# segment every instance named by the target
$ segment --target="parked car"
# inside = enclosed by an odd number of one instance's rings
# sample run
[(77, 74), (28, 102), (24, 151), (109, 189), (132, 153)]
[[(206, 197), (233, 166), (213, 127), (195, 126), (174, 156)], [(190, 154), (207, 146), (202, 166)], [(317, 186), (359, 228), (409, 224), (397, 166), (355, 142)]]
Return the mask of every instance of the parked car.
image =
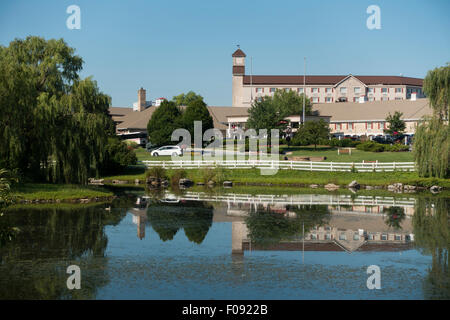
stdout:
[(168, 156), (166, 155), (175, 156), (180, 156), (183, 154), (183, 150), (178, 146), (163, 146), (161, 147), (156, 149), (151, 152), (151, 155), (154, 156)]

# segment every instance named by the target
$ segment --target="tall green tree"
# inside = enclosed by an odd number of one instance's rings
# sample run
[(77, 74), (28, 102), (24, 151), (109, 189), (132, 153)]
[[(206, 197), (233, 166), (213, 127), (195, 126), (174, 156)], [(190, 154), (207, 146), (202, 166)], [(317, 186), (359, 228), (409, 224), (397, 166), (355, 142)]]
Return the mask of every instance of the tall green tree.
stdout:
[(384, 129), (384, 133), (387, 134), (394, 136), (401, 135), (403, 134), (406, 128), (405, 120), (404, 122), (402, 119), (403, 113), (400, 112), (396, 110), (392, 116), (390, 112), (385, 120), (389, 125), (387, 129)]
[(450, 63), (447, 63), (447, 65), (442, 67), (436, 68), (432, 70), (428, 71), (426, 78), (424, 79), (423, 88), (426, 95), (430, 101), (432, 107), (436, 116), (441, 119), (445, 119), (449, 120), (450, 116), (449, 112), (450, 92)]
[(168, 144), (173, 144), (171, 138), (173, 131), (183, 126), (182, 114), (180, 110), (173, 101), (168, 101), (164, 100), (161, 104), (154, 112), (152, 116), (147, 125), (147, 130), (150, 142), (155, 145), (160, 146)]
[(82, 58), (74, 54), (75, 50), (67, 45), (63, 40), (48, 40), (38, 37), (28, 37), (24, 40), (18, 39), (10, 43), (9, 47), (0, 47), (0, 132), (0, 166), (12, 170), (17, 169), (22, 174), (31, 178), (56, 182), (77, 183), (87, 183), (88, 175), (98, 173), (99, 166), (103, 159), (104, 149), (108, 135), (114, 131), (114, 125), (108, 113), (111, 98), (99, 91), (95, 81), (90, 78), (82, 80), (79, 76), (83, 63)]
[(304, 94), (300, 94), (300, 95), (296, 92), (292, 90), (286, 91), (277, 89), (274, 94), (272, 100), (274, 104), (281, 114), (285, 116), (298, 115), (303, 115), (303, 101), (305, 98), (305, 115), (312, 115), (312, 109), (310, 100)]
[(178, 95), (173, 97), (172, 100), (176, 105), (177, 106), (187, 106), (196, 101), (203, 101), (203, 97), (200, 95), (192, 91), (187, 92), (189, 93), (182, 93)]
[(246, 124), (248, 128), (251, 128), (256, 130), (267, 129), (267, 132), (270, 136), (270, 130), (275, 129), (284, 130), (288, 124), (284, 120), (284, 116), (281, 112), (279, 108), (273, 102), (273, 97), (262, 97), (261, 100), (254, 102), (250, 109), (248, 111), (249, 117)]
[(416, 130), (413, 147), (415, 160), (418, 170), (419, 176), (429, 176), (445, 178), (450, 176), (450, 136), (449, 115), (450, 77), (450, 64), (446, 66), (429, 71), (424, 81), (424, 91), (428, 98), (433, 111), (432, 117), (424, 118)]
[(314, 145), (315, 150), (320, 141), (325, 139), (329, 139), (330, 135), (330, 131), (329, 124), (322, 119), (318, 121), (307, 121), (301, 125), (295, 134), (291, 142), (292, 145)]
[(209, 112), (205, 103), (201, 100), (194, 100), (188, 104), (187, 108), (184, 110), (182, 122), (183, 122), (183, 127), (190, 132), (192, 139), (194, 136), (194, 121), (202, 121), (202, 135), (206, 130), (214, 128), (213, 120)]

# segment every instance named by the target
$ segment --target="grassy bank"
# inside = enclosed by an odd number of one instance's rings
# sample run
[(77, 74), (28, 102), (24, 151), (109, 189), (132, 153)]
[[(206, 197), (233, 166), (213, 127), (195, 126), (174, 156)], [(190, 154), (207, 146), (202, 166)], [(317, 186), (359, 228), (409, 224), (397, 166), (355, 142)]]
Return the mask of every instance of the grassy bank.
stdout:
[[(450, 190), (450, 179), (424, 178), (419, 177), (416, 172), (370, 172), (362, 173), (340, 172), (316, 172), (292, 170), (280, 170), (274, 175), (262, 175), (259, 169), (224, 169), (224, 175), (226, 179), (240, 184), (280, 185), (284, 186), (289, 185), (306, 185), (315, 184), (324, 185), (329, 183), (333, 183), (339, 185), (346, 185), (355, 180), (362, 185), (379, 186), (386, 186), (393, 183), (400, 183), (425, 187), (429, 187), (433, 185), (438, 185)], [(131, 184), (136, 179), (145, 179), (145, 168), (142, 166), (132, 166), (123, 175), (103, 177), (108, 180), (128, 180)], [(203, 170), (195, 169), (187, 170), (187, 177), (195, 182), (203, 181)], [(174, 170), (167, 170), (167, 174), (170, 176)]]
[(21, 200), (59, 200), (63, 201), (79, 199), (87, 199), (112, 197), (114, 193), (104, 188), (93, 186), (63, 185), (65, 184), (48, 184), (26, 183), (24, 184), (20, 184), (13, 186), (12, 191), (14, 196)]

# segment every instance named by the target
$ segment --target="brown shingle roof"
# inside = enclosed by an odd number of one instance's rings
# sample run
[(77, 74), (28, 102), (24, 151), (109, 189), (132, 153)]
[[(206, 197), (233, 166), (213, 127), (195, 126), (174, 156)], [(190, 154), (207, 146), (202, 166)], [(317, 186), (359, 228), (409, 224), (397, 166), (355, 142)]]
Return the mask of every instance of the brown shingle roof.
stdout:
[(432, 114), (432, 110), (429, 105), (428, 99), (419, 99), (415, 101), (409, 100), (376, 101), (372, 102), (360, 103), (356, 102), (334, 103), (327, 103), (313, 104), (313, 110), (318, 111), (320, 115), (327, 115), (331, 116), (330, 122), (341, 121), (349, 121), (379, 120), (383, 120), (387, 117), (389, 113), (394, 113), (395, 111), (399, 111), (403, 113), (403, 119), (414, 120), (420, 120), (423, 116)]
[(246, 57), (246, 55), (241, 49), (237, 49), (232, 55), (232, 57)]
[[(248, 86), (251, 82), (254, 85), (303, 85), (304, 81), (304, 76), (290, 75), (245, 75), (243, 81), (244, 84)], [(423, 79), (407, 77), (393, 76), (353, 76), (367, 85), (375, 85), (379, 84), (390, 85), (406, 85), (423, 86)], [(306, 75), (306, 85), (334, 85), (346, 78), (348, 75)]]
[(214, 128), (216, 128), (220, 130), (226, 130), (227, 128), (227, 124), (226, 126), (228, 116), (233, 116), (244, 115), (244, 116), (248, 114), (248, 109), (251, 107), (223, 107), (209, 106), (207, 107), (213, 119), (214, 124)]

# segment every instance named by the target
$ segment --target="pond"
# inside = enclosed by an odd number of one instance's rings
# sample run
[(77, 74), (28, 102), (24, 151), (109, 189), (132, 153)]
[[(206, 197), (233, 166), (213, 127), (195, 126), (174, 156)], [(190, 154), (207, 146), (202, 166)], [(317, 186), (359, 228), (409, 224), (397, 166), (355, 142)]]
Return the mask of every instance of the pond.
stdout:
[[(0, 220), (0, 228), (15, 227), (21, 229), (17, 236), (0, 247), (0, 299), (449, 299), (450, 295), (448, 260), (450, 199), (438, 196), (404, 194), (380, 196), (365, 193), (361, 195), (321, 192), (313, 193), (265, 189), (257, 192), (241, 188), (215, 191), (201, 190), (148, 192), (140, 191), (131, 192), (112, 203), (81, 205), (39, 205), (11, 207)], [(68, 290), (67, 285), (69, 265), (79, 265), (81, 274), (81, 289)], [(367, 268), (374, 265), (379, 267), (380, 288), (369, 289), (368, 280), (373, 274)]]

